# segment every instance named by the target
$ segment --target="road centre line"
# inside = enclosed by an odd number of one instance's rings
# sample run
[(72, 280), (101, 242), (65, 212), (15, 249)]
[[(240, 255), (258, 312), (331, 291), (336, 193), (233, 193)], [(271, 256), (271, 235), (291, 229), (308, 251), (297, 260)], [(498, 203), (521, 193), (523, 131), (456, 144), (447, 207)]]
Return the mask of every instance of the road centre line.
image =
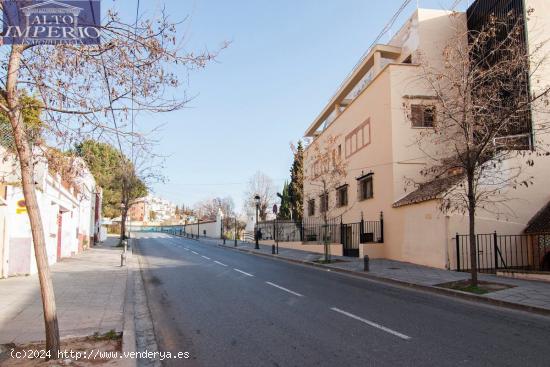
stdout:
[(349, 317), (356, 320), (364, 323), (370, 326), (386, 332), (393, 335), (405, 340), (409, 340), (412, 338), (411, 337), (388, 328), (374, 322), (367, 320), (355, 315), (337, 308), (335, 306), (330, 309), (341, 314)]
[(239, 269), (236, 268), (232, 269), (247, 276), (251, 277), (255, 276), (251, 274), (243, 271)]
[(192, 253), (198, 255), (198, 253), (194, 251), (192, 251)]
[(284, 287), (278, 285), (271, 282), (265, 282), (269, 285), (284, 291), (299, 297), (304, 297), (302, 294), (295, 292)]
[(207, 259), (207, 260), (211, 260), (212, 259), (206, 256), (202, 255), (201, 256), (201, 257)]
[(215, 261), (213, 262), (222, 266), (226, 267), (229, 266), (218, 261)]

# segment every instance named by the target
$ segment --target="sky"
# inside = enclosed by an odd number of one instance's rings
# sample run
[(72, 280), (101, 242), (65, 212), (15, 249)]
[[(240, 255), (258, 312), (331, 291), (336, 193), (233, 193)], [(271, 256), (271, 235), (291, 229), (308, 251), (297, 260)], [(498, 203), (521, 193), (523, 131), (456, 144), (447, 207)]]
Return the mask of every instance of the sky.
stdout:
[[(292, 157), (290, 143), (298, 141), (372, 42), (401, 5), (404, 0), (277, 0), (190, 0), (141, 1), (141, 17), (151, 16), (160, 4), (164, 4), (173, 21), (186, 20), (177, 28), (187, 51), (217, 50), (223, 42), (230, 41), (229, 47), (221, 52), (216, 61), (202, 70), (181, 74), (183, 82), (176, 94), (194, 96), (184, 110), (160, 115), (140, 115), (137, 122), (142, 127), (163, 125), (156, 137), (158, 141), (155, 151), (166, 158), (163, 171), (167, 182), (152, 185), (153, 194), (187, 207), (201, 200), (217, 196), (232, 197), (238, 209), (242, 208), (249, 178), (259, 170), (272, 178), (277, 189), (281, 191), (284, 181), (288, 180)], [(420, 7), (449, 9), (455, 0), (418, 0)], [(413, 0), (391, 31), (395, 33), (416, 8), (418, 2)], [(135, 0), (124, 0), (123, 13), (135, 14)], [(388, 33), (380, 41), (387, 42), (390, 37)]]

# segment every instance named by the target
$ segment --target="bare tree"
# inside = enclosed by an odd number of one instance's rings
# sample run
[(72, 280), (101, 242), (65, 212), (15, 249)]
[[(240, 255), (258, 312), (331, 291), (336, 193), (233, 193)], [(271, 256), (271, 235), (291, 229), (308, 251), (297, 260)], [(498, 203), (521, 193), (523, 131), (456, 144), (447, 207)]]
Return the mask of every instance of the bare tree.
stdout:
[(203, 200), (195, 204), (195, 211), (201, 213), (202, 217), (201, 219), (215, 220), (218, 214), (220, 209), (225, 217), (234, 217), (235, 213), (234, 208), (234, 203), (231, 197), (220, 198), (222, 197), (216, 197), (204, 200)]
[(267, 220), (268, 209), (275, 203), (276, 197), (276, 189), (271, 178), (259, 170), (250, 178), (247, 191), (245, 193), (245, 207), (255, 212), (256, 208), (256, 204), (254, 199), (257, 194), (260, 198), (259, 211), (260, 220)]
[(506, 204), (508, 188), (533, 185), (533, 177), (526, 172), (525, 168), (533, 165), (537, 156), (548, 155), (544, 142), (533, 140), (549, 127), (542, 121), (532, 122), (533, 111), (548, 111), (549, 87), (533, 77), (546, 60), (538, 55), (543, 45), (532, 46), (530, 54), (525, 44), (524, 19), (511, 12), (506, 19), (491, 18), (483, 28), (475, 31), (457, 28), (457, 35), (443, 51), (443, 67), (436, 67), (424, 63), (421, 83), (427, 86), (433, 94), (433, 99), (426, 101), (411, 101), (405, 106), (412, 123), (429, 127), (418, 137), (418, 145), (430, 160), (429, 166), (421, 172), (424, 181), (436, 181), (448, 189), (442, 194), (441, 209), (446, 212), (467, 213), (469, 220), (469, 232), (471, 272), (471, 285), (478, 286), (475, 214), (480, 210), (498, 213), (509, 209)]
[[(164, 13), (157, 17), (144, 19), (136, 24), (125, 24), (114, 10), (108, 10), (106, 22), (101, 28), (103, 44), (99, 45), (66, 44), (60, 45), (11, 45), (1, 54), (4, 73), (1, 77), (0, 108), (7, 116), (11, 126), (14, 144), (20, 166), (23, 190), (29, 217), (41, 290), (46, 332), (46, 349), (56, 358), (60, 342), (54, 294), (47, 260), (43, 225), (38, 206), (34, 182), (34, 151), (31, 143), (29, 130), (24, 121), (25, 110), (40, 108), (42, 112), (43, 141), (55, 142), (61, 147), (71, 147), (83, 139), (108, 139), (109, 133), (122, 151), (123, 143), (144, 144), (144, 135), (137, 133), (130, 122), (137, 111), (144, 111), (153, 113), (174, 111), (183, 107), (188, 99), (167, 95), (170, 89), (179, 87), (179, 77), (174, 73), (176, 64), (187, 70), (204, 67), (215, 55), (209, 52), (198, 53), (186, 52), (179, 47), (175, 24), (169, 21)], [(23, 97), (30, 94), (36, 97), (39, 106), (26, 104)]]
[(336, 205), (336, 200), (330, 201), (330, 193), (342, 184), (346, 177), (347, 173), (347, 161), (341, 157), (341, 154), (337, 148), (340, 136), (327, 135), (325, 138), (319, 138), (312, 143), (306, 153), (306, 159), (309, 164), (306, 164), (305, 175), (310, 183), (316, 190), (309, 192), (319, 197), (320, 201), (319, 207), (323, 224), (324, 261), (331, 262), (331, 257), (329, 235), (329, 213)]

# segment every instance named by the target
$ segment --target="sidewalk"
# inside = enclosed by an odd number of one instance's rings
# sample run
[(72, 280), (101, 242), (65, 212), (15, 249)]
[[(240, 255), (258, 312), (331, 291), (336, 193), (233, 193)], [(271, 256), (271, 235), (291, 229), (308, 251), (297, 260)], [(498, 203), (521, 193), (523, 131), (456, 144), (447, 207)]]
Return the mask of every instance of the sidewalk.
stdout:
[[(279, 255), (272, 255), (272, 250), (270, 246), (260, 246), (260, 250), (255, 250), (252, 243), (239, 242), (236, 248), (232, 242), (227, 242), (225, 247), (258, 254), (260, 255), (276, 257), (291, 261), (328, 268), (342, 272), (350, 273), (376, 279), (424, 289), (484, 302), (546, 314), (550, 314), (550, 284), (539, 281), (531, 281), (514, 279), (487, 274), (479, 274), (479, 280), (509, 285), (514, 287), (482, 295), (478, 295), (436, 287), (439, 284), (468, 279), (468, 273), (450, 271), (385, 259), (374, 259), (370, 261), (370, 270), (367, 274), (363, 270), (363, 259), (348, 257), (333, 256), (333, 259), (342, 260), (334, 264), (322, 265), (314, 262), (322, 257), (321, 254), (298, 250), (279, 248)], [(220, 245), (221, 240), (207, 239), (201, 238), (200, 242), (207, 242)]]
[[(102, 245), (91, 249), (71, 258), (66, 258), (51, 267), (57, 307), (61, 338), (71, 336), (78, 337), (92, 335), (96, 332), (103, 333), (113, 330), (122, 333), (124, 318), (123, 312), (128, 272), (128, 267), (120, 268), (120, 259), (121, 249), (115, 247), (116, 239), (111, 237)], [(15, 277), (0, 281), (0, 344), (11, 343), (23, 343), (44, 340), (44, 325), (38, 277), (34, 275), (26, 277)]]

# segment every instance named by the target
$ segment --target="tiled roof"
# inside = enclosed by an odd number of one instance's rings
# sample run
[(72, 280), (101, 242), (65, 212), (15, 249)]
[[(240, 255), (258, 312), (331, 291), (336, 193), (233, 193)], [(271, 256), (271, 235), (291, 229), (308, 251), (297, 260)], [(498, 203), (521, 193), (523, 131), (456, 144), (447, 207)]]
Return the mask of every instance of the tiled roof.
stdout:
[(546, 206), (541, 209), (531, 220), (528, 225), (525, 231), (527, 233), (550, 233), (550, 201)]
[(442, 178), (438, 178), (420, 185), (417, 189), (393, 204), (394, 208), (436, 199), (444, 192), (449, 189), (463, 179), (464, 175), (454, 175)]

